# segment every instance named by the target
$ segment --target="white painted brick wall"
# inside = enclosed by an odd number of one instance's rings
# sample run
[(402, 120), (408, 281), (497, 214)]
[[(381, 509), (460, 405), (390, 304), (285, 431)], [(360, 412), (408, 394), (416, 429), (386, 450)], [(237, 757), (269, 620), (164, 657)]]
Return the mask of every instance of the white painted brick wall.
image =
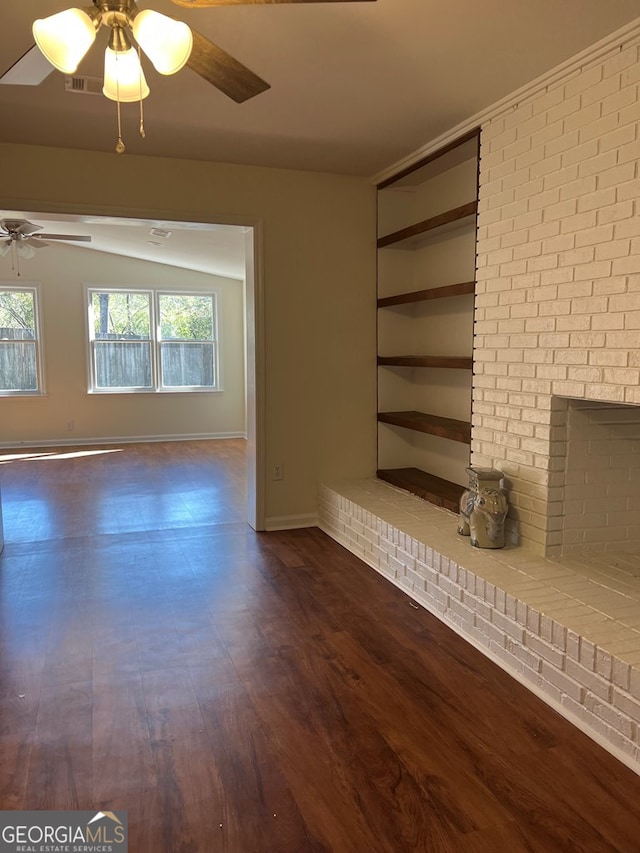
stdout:
[(553, 397), (579, 398), (640, 406), (640, 48), (637, 39), (611, 50), (609, 55), (511, 108), (482, 127), (478, 232), (477, 318), (472, 433), (472, 463), (504, 470), (511, 503), (509, 536), (547, 554), (559, 548), (560, 538), (544, 493), (535, 505), (525, 499), (530, 483), (548, 487), (553, 473), (562, 467), (548, 431), (531, 434), (521, 424), (551, 425)]

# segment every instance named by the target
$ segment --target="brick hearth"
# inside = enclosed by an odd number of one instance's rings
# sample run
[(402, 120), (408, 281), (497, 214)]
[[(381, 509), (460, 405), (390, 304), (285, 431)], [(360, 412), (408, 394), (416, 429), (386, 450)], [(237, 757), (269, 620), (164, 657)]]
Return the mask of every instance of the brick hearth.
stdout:
[(468, 538), (457, 535), (457, 516), (374, 479), (321, 487), (319, 499), (320, 526), (326, 533), (406, 592), (410, 599), (431, 611), (631, 767), (640, 773), (640, 555), (596, 552), (549, 560), (522, 546), (490, 551), (471, 548)]

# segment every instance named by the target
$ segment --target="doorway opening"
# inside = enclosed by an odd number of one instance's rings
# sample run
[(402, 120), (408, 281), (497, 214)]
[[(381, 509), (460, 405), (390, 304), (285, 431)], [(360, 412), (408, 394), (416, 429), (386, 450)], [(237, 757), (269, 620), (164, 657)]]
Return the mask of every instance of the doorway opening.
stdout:
[[(256, 530), (264, 529), (264, 479), (261, 475), (264, 439), (262, 408), (263, 356), (260, 223), (255, 221), (195, 222), (154, 215), (138, 218), (72, 212), (0, 211), (0, 217), (26, 219), (44, 233), (54, 232), (60, 238), (38, 247), (31, 258), (22, 260), (19, 278), (6, 257), (1, 261), (0, 278), (5, 285), (36, 280), (41, 283), (46, 394), (39, 434), (20, 428), (20, 413), (33, 400), (13, 398), (14, 430), (3, 437), (3, 447), (51, 444), (92, 444), (121, 441), (245, 439), (247, 452), (246, 521)], [(196, 388), (193, 394), (161, 389), (159, 393), (145, 393), (91, 394), (77, 371), (88, 371), (88, 365), (72, 367), (71, 348), (77, 361), (79, 340), (74, 348), (66, 346), (59, 329), (82, 326), (82, 335), (87, 336), (86, 289), (99, 284), (135, 289), (182, 290), (192, 293), (208, 287), (215, 293), (219, 309), (216, 345), (219, 349), (220, 387), (211, 392)], [(61, 317), (52, 294), (64, 285), (70, 295), (66, 313)], [(67, 366), (78, 374), (66, 387), (61, 378)], [(90, 242), (73, 242), (72, 236), (90, 237)], [(34, 423), (32, 406), (28, 423)], [(71, 273), (65, 277), (65, 265)]]

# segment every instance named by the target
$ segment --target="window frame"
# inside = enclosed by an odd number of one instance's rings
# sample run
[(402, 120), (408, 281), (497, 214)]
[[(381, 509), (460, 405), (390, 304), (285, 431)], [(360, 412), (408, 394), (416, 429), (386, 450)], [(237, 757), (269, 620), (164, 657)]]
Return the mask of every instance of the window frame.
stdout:
[[(197, 393), (214, 394), (222, 392), (222, 369), (220, 357), (219, 306), (219, 292), (215, 289), (203, 291), (166, 288), (132, 287), (93, 284), (85, 285), (87, 332), (87, 348), (88, 394), (172, 394)], [(151, 386), (131, 386), (103, 387), (97, 385), (97, 374), (95, 327), (93, 312), (93, 294), (105, 292), (123, 294), (146, 294), (149, 298), (150, 334), (149, 342), (150, 352)], [(162, 381), (162, 346), (166, 343), (175, 343), (171, 340), (163, 341), (161, 330), (160, 297), (167, 296), (193, 296), (210, 298), (212, 307), (212, 328), (213, 340), (206, 343), (212, 343), (213, 361), (215, 384), (211, 386), (165, 386)], [(185, 343), (198, 343), (186, 339)]]
[[(46, 395), (45, 384), (44, 357), (41, 288), (40, 282), (20, 282), (0, 280), (0, 292), (12, 291), (21, 293), (30, 291), (33, 295), (34, 315), (34, 331), (35, 337), (33, 341), (35, 354), (36, 378), (36, 389), (0, 389), (0, 398), (17, 397), (38, 397)], [(6, 340), (0, 339), (0, 346), (14, 344), (12, 339)], [(19, 339), (15, 342), (26, 341), (31, 342), (30, 339)]]

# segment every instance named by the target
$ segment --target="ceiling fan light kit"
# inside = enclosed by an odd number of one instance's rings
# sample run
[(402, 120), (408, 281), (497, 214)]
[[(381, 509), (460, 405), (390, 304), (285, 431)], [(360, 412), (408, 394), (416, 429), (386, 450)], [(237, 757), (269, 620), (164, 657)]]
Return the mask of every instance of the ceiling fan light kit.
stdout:
[(94, 42), (97, 32), (103, 24), (111, 28), (108, 45), (105, 51), (103, 95), (118, 104), (117, 118), (118, 136), (115, 151), (120, 154), (125, 152), (121, 126), (120, 103), (140, 102), (140, 136), (145, 137), (142, 101), (151, 93), (141, 65), (139, 52), (132, 44), (129, 33), (133, 33), (138, 45), (147, 55), (158, 72), (169, 76), (180, 70), (189, 59), (194, 43), (189, 26), (152, 10), (139, 11), (134, 0), (94, 0), (94, 6), (86, 10), (73, 8), (33, 22), (33, 33), (38, 47), (55, 68), (67, 74), (73, 74)]
[[(11, 251), (12, 270), (17, 272), (17, 276), (20, 277), (20, 258), (26, 259), (30, 259), (34, 257), (36, 253), (35, 249), (29, 242), (23, 241), (17, 241), (10, 239), (0, 244), (0, 257), (4, 257)], [(46, 246), (47, 244), (43, 242), (41, 245)]]
[[(106, 49), (103, 94), (118, 104), (118, 140), (115, 151), (122, 154), (125, 149), (121, 134), (120, 103), (140, 101), (140, 135), (145, 137), (141, 102), (151, 93), (140, 62), (140, 50), (144, 51), (159, 74), (174, 75), (186, 65), (237, 103), (241, 103), (269, 89), (269, 85), (232, 56), (184, 23), (152, 10), (139, 10), (134, 0), (92, 0), (93, 5), (86, 9), (72, 8), (33, 22), (33, 34), (38, 48), (52, 66), (66, 75), (73, 75), (96, 39), (96, 34), (103, 25), (110, 28), (109, 44)], [(189, 8), (223, 6), (321, 2), (367, 2), (367, 0), (171, 0), (174, 4)], [(2, 83), (36, 85), (48, 75), (38, 68), (33, 70), (29, 50), (0, 79)]]

